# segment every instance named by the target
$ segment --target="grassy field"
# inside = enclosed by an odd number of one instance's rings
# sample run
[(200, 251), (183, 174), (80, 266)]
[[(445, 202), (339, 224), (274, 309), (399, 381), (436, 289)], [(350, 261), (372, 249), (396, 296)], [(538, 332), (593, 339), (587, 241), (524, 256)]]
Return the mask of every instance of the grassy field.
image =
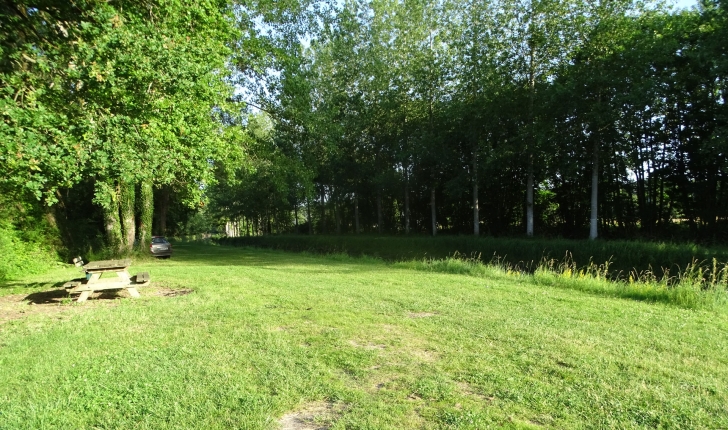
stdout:
[(717, 263), (717, 269), (728, 282), (728, 248), (719, 246), (707, 247), (694, 244), (687, 244), (629, 241), (547, 239), (541, 238), (506, 238), (459, 236), (442, 236), (434, 237), (418, 235), (402, 236), (370, 235), (265, 235), (249, 237), (221, 238), (220, 243), (228, 245), (252, 246), (295, 251), (308, 251), (316, 253), (347, 253), (354, 256), (365, 255), (378, 257), (390, 261), (397, 261), (427, 258), (443, 259), (456, 253), (468, 257), (476, 257), (485, 263), (505, 264), (522, 271), (532, 272), (547, 259), (551, 264), (570, 263), (582, 269), (590, 264), (603, 265), (608, 262), (609, 277), (626, 279), (631, 275), (636, 278), (676, 278), (680, 273), (697, 268), (709, 273), (713, 271), (713, 263)]
[(608, 297), (540, 284), (493, 270), (474, 276), (430, 272), (368, 258), (356, 259), (340, 255), (326, 257), (247, 248), (179, 244), (172, 260), (138, 262), (131, 271), (149, 271), (153, 282), (137, 300), (101, 298), (79, 305), (51, 292), (52, 285), (77, 276), (75, 269), (58, 267), (45, 274), (0, 284), (0, 429), (45, 428), (317, 428), (393, 429), (412, 428), (728, 428), (728, 313)]

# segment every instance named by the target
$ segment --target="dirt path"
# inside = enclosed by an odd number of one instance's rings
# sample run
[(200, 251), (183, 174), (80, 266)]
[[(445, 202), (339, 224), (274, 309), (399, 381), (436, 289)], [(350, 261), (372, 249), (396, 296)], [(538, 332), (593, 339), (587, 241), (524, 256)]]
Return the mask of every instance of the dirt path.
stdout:
[[(55, 288), (51, 290), (26, 294), (19, 294), (0, 297), (0, 326), (7, 322), (38, 314), (54, 315), (62, 313), (71, 313), (99, 307), (112, 307), (118, 305), (119, 300), (130, 297), (126, 290), (97, 292), (91, 295), (85, 303), (77, 304), (78, 295), (71, 296), (63, 288)], [(174, 289), (165, 287), (152, 287), (143, 288), (139, 293), (144, 297), (172, 297), (189, 294), (194, 290), (183, 288)]]

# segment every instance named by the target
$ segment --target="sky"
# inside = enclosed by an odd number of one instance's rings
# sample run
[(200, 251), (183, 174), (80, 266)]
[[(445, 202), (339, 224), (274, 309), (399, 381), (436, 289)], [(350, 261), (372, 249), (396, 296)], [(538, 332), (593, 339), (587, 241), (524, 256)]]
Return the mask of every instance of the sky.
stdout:
[(678, 7), (691, 7), (696, 5), (697, 4), (697, 0), (677, 0), (677, 2), (676, 2)]

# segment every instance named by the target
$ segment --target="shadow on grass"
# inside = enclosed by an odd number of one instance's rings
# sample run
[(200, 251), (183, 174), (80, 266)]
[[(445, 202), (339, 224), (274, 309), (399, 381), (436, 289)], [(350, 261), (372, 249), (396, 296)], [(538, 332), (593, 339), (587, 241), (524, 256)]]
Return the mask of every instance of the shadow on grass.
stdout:
[[(44, 304), (61, 304), (68, 301), (73, 297), (66, 290), (61, 288), (62, 289), (57, 289), (37, 292), (27, 295), (23, 300), (27, 301), (30, 303), (39, 305)], [(118, 290), (104, 290), (93, 295), (93, 300), (115, 300), (119, 299)]]
[[(298, 252), (265, 249), (250, 247), (241, 247), (219, 246), (200, 244), (186, 244), (184, 249), (178, 251), (172, 259), (158, 262), (158, 264), (171, 264), (213, 266), (254, 266), (258, 268), (275, 270), (273, 266), (284, 266), (288, 268), (299, 266), (309, 267), (313, 265), (335, 268), (346, 273), (362, 272), (370, 270), (366, 266), (372, 263), (383, 264), (383, 261), (371, 258), (351, 257), (342, 254), (330, 255), (317, 255)], [(304, 269), (302, 273), (316, 272), (318, 269)], [(296, 254), (296, 258), (290, 258), (292, 253)]]
[(66, 281), (52, 282), (30, 282), (30, 283), (14, 281), (5, 281), (0, 283), (0, 290), (5, 289), (18, 288), (18, 287), (26, 289), (51, 288), (61, 288)]
[(63, 289), (54, 289), (56, 290), (43, 291), (30, 294), (23, 299), (33, 304), (53, 304), (57, 303), (60, 304), (65, 299), (67, 300), (71, 296)]

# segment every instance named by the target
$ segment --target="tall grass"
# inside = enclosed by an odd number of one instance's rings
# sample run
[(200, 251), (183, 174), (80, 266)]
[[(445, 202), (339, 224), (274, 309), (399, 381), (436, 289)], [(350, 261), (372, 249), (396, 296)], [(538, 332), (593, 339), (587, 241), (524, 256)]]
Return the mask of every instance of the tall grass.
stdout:
[(605, 242), (557, 240), (444, 237), (440, 238), (415, 237), (411, 238), (360, 236), (265, 236), (261, 237), (228, 238), (218, 239), (220, 244), (254, 246), (302, 252), (372, 256), (396, 262), (398, 266), (427, 271), (475, 276), (508, 276), (521, 277), (525, 282), (584, 291), (608, 296), (667, 303), (689, 308), (724, 308), (728, 300), (728, 262), (728, 252), (724, 249), (661, 243), (629, 242)]
[(675, 276), (667, 276), (657, 277), (652, 271), (632, 272), (627, 279), (609, 279), (609, 261), (602, 264), (590, 263), (583, 267), (579, 267), (568, 254), (563, 260), (543, 259), (532, 272), (526, 271), (521, 267), (499, 261), (483, 262), (479, 255), (470, 257), (455, 252), (452, 256), (442, 259), (423, 259), (394, 263), (399, 267), (425, 271), (492, 278), (513, 277), (525, 282), (553, 287), (571, 289), (613, 297), (672, 304), (691, 309), (725, 309), (728, 302), (728, 264), (719, 265), (714, 259), (711, 268), (706, 268), (695, 261), (689, 264)]
[(221, 244), (236, 246), (249, 246), (327, 254), (343, 252), (353, 256), (368, 255), (390, 261), (398, 261), (427, 258), (442, 259), (457, 253), (468, 256), (479, 255), (483, 261), (508, 264), (532, 273), (546, 260), (563, 261), (568, 254), (569, 264), (587, 267), (593, 262), (609, 262), (609, 278), (627, 279), (631, 273), (653, 272), (657, 278), (667, 277), (685, 270), (690, 264), (693, 271), (699, 267), (706, 275), (712, 270), (711, 261), (728, 262), (728, 247), (706, 247), (690, 244), (618, 241), (584, 241), (553, 239), (481, 238), (458, 236), (429, 237), (423, 236), (353, 236), (349, 235), (333, 236), (271, 235), (265, 236), (215, 239)]

